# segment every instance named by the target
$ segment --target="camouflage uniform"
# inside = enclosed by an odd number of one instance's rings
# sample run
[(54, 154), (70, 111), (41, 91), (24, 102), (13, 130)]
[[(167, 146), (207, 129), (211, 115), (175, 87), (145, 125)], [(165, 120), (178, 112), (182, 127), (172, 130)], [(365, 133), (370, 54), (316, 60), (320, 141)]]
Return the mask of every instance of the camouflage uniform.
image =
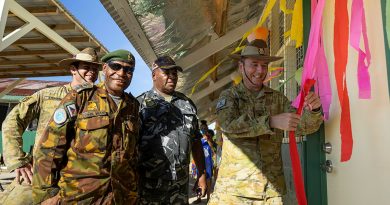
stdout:
[(108, 94), (103, 85), (94, 86), (90, 85), (69, 93), (60, 104), (49, 123), (36, 149), (34, 160), (33, 187), (33, 203), (38, 204), (51, 197), (58, 196), (61, 204), (135, 204), (137, 199), (138, 175), (136, 171), (139, 122), (138, 110), (139, 105), (135, 98), (125, 93), (118, 107)]
[(169, 103), (160, 95), (156, 91), (152, 89), (137, 98), (141, 104), (140, 111), (142, 126), (141, 125), (140, 154), (140, 198), (141, 204), (188, 204), (188, 197), (189, 169), (191, 146), (195, 140), (200, 140), (201, 136), (198, 127), (198, 121), (196, 113), (196, 108), (192, 101), (183, 94), (176, 92), (172, 95), (172, 99)]
[[(214, 192), (209, 203), (210, 205), (219, 204), (282, 204), (282, 196), (285, 192), (285, 186), (281, 154), (281, 142), (283, 137), (284, 131), (277, 129), (269, 128), (269, 117), (275, 115), (286, 112), (294, 112), (294, 109), (290, 107), (290, 103), (286, 97), (281, 93), (266, 87), (256, 94), (252, 93), (241, 83), (237, 86), (224, 91), (221, 94), (217, 106), (217, 119), (222, 129), (223, 135), (223, 140), (222, 159)], [(321, 112), (315, 112), (305, 111), (303, 115), (296, 131), (297, 135), (302, 135), (312, 133), (318, 129), (322, 122)]]
[[(71, 89), (70, 83), (63, 86), (47, 88), (39, 91), (30, 96), (25, 97), (7, 116), (2, 125), (3, 151), (4, 159), (8, 170), (12, 171), (25, 165), (32, 162), (31, 155), (24, 153), (22, 149), (23, 145), (22, 135), (31, 121), (35, 119), (39, 119), (35, 140), (35, 142), (38, 142), (48, 122), (54, 111), (63, 98)], [(3, 193), (3, 200), (0, 200), (3, 204), (16, 204), (20, 205), (25, 204), (32, 204), (31, 185), (24, 182), (20, 185), (15, 181), (7, 188), (6, 193)]]

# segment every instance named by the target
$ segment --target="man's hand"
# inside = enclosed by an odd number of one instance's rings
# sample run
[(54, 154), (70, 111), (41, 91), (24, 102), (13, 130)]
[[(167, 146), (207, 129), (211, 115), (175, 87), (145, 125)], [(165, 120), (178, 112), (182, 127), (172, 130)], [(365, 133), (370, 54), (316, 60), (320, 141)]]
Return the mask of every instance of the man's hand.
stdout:
[(207, 183), (206, 182), (206, 173), (203, 173), (199, 178), (198, 183), (198, 187), (201, 188), (202, 192), (201, 195), (203, 198), (206, 194)]
[(306, 96), (304, 100), (304, 106), (306, 110), (308, 110), (312, 111), (317, 109), (321, 106), (321, 102), (319, 96), (313, 92), (309, 92)]
[(24, 181), (29, 184), (31, 184), (32, 180), (32, 165), (29, 163), (19, 168), (15, 169), (16, 177), (18, 183), (21, 184), (23, 180)]
[(270, 126), (271, 128), (275, 128), (287, 131), (295, 131), (300, 121), (300, 116), (294, 113), (280, 113), (282, 114), (275, 115), (270, 117)]

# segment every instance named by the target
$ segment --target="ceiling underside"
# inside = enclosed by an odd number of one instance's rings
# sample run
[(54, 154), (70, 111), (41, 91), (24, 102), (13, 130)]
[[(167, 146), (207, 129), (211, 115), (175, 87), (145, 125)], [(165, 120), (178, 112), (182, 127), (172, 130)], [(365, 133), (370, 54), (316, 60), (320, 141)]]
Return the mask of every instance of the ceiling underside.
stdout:
[[(243, 34), (256, 25), (265, 5), (266, 1), (257, 0), (134, 0), (100, 0), (127, 37), (149, 66), (157, 56), (171, 55), (184, 70), (179, 81), (177, 90), (189, 95), (193, 86), (207, 71), (229, 55), (239, 43)], [(215, 120), (215, 105), (221, 91), (232, 85), (232, 80), (236, 74), (237, 66), (229, 59), (223, 63), (204, 81), (200, 83), (196, 91), (191, 97), (198, 107), (198, 118), (211, 121)]]
[[(44, 77), (47, 76), (64, 76), (70, 74), (67, 68), (58, 67), (58, 62), (63, 59), (72, 57), (72, 54), (45, 35), (37, 29), (33, 29), (0, 52), (0, 78)], [(69, 43), (79, 50), (89, 47), (95, 48), (100, 56), (107, 53), (107, 49), (90, 33), (84, 28), (80, 22), (67, 11), (63, 5), (56, 0), (15, 0), (18, 4), (53, 30)], [(10, 10), (7, 18), (4, 33), (4, 37), (13, 32), (24, 27), (29, 23), (18, 15), (13, 14)]]

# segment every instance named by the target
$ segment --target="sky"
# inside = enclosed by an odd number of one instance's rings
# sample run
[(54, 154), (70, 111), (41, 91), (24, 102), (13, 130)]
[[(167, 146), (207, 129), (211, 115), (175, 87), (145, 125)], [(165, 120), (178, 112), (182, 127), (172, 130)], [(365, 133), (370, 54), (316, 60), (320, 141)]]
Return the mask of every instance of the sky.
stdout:
[[(148, 90), (152, 87), (151, 72), (148, 67), (123, 33), (100, 2), (99, 0), (59, 0), (75, 18), (76, 17), (83, 26), (99, 40), (110, 52), (119, 49), (125, 49), (133, 53), (136, 59), (136, 67), (131, 84), (126, 91), (130, 91), (135, 96), (137, 96), (143, 92)], [(71, 81), (71, 76), (61, 77), (32, 78), (30, 79), (60, 81)]]

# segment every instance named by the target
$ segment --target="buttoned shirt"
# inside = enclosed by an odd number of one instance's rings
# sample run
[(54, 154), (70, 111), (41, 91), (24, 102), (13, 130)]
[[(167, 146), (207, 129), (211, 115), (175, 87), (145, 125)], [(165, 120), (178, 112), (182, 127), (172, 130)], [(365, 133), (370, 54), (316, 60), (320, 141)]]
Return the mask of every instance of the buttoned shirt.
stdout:
[(33, 195), (34, 203), (38, 204), (49, 198), (59, 194), (61, 203), (70, 204), (135, 204), (138, 196), (138, 174), (137, 170), (139, 118), (138, 111), (139, 105), (135, 98), (127, 94), (123, 95), (118, 107), (111, 98), (103, 85), (93, 86), (91, 85), (70, 93), (65, 97), (58, 107), (43, 134), (34, 157), (33, 188)]
[(171, 101), (168, 101), (156, 91), (153, 89), (142, 94), (137, 98), (140, 103), (141, 130), (140, 149), (140, 169), (141, 177), (152, 178), (159, 178), (167, 180), (175, 180), (180, 178), (187, 177), (191, 147), (193, 140), (200, 140), (201, 136), (198, 127), (197, 111), (193, 102), (183, 94), (178, 92), (173, 93)]
[[(285, 193), (285, 185), (281, 153), (281, 144), (284, 133), (282, 130), (271, 128), (269, 122), (271, 116), (287, 112), (294, 112), (295, 110), (289, 101), (283, 94), (268, 87), (264, 86), (260, 92), (251, 92), (241, 82), (238, 86), (232, 87), (222, 92), (218, 101), (217, 108), (217, 120), (222, 130), (223, 139), (222, 158), (215, 190), (215, 196), (219, 193), (228, 193), (232, 195), (253, 198), (259, 198), (280, 196)], [(313, 133), (318, 129), (322, 122), (321, 112), (304, 111), (296, 132), (297, 136)]]

